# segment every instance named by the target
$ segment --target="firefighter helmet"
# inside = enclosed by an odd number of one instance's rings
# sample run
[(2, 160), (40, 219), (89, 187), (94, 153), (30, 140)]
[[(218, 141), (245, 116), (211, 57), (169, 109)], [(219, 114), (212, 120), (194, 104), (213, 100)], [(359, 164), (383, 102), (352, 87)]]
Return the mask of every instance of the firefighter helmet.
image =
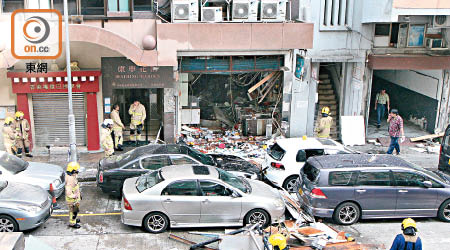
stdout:
[(329, 107), (325, 106), (324, 108), (323, 106), (321, 113), (323, 114), (327, 114), (327, 116), (330, 112), (330, 111)]
[(12, 117), (6, 117), (5, 120), (4, 124), (8, 125), (12, 123), (14, 120)]
[(77, 162), (70, 162), (67, 166), (67, 172), (79, 171), (80, 167), (79, 163)]

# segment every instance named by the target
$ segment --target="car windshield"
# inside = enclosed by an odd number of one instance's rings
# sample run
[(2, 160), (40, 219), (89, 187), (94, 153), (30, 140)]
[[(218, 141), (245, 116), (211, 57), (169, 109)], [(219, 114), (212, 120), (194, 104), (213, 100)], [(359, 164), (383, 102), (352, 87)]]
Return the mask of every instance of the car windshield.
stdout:
[(140, 192), (142, 192), (147, 189), (150, 188), (163, 181), (163, 179), (160, 175), (160, 171), (154, 171), (147, 174), (145, 174), (139, 177), (136, 182), (136, 189)]
[(276, 142), (275, 144), (271, 146), (268, 150), (268, 154), (274, 159), (279, 161), (280, 160), (281, 160), (286, 152), (283, 148), (281, 148)]
[(0, 180), (0, 192), (5, 188), (6, 188), (8, 182), (4, 180)]
[(187, 153), (187, 154), (195, 159), (196, 159), (202, 163), (206, 165), (209, 165), (214, 166), (215, 164), (215, 163), (212, 157), (206, 154), (200, 152), (192, 148), (188, 148)]
[(251, 192), (251, 188), (249, 183), (244, 179), (242, 179), (232, 174), (221, 169), (216, 168), (219, 173), (219, 179), (220, 179), (226, 183), (242, 191), (243, 192), (247, 193)]
[(13, 174), (16, 174), (27, 169), (29, 163), (13, 155), (7, 153), (3, 153), (0, 157), (0, 165), (4, 170), (9, 172)]
[(415, 169), (424, 173), (430, 176), (436, 180), (440, 181), (440, 182), (449, 184), (450, 183), (442, 174), (425, 169), (415, 164), (411, 163), (411, 166)]

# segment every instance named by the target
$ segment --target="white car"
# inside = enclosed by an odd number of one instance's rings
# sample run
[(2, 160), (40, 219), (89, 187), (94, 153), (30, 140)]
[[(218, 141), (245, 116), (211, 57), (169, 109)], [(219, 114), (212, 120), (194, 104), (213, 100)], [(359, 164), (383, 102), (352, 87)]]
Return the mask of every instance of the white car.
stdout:
[(280, 139), (267, 150), (262, 167), (265, 176), (270, 182), (279, 187), (282, 187), (289, 192), (296, 192), (297, 185), (297, 181), (301, 169), (308, 158), (312, 156), (336, 154), (343, 154), (356, 153), (334, 140), (322, 138), (288, 138), (286, 139)]

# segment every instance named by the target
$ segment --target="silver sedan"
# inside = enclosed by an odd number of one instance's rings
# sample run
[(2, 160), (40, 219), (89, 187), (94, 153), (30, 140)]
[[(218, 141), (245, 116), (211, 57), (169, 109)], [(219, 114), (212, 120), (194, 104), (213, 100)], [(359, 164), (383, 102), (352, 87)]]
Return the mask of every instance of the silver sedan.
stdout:
[(0, 232), (10, 232), (28, 230), (39, 226), (45, 222), (50, 216), (52, 212), (51, 201), (47, 192), (43, 189), (37, 186), (21, 183), (16, 183), (3, 180), (0, 180)]
[(241, 226), (245, 224), (260, 224), (264, 226), (284, 221), (285, 204), (279, 192), (262, 182), (238, 177), (230, 173), (212, 166), (194, 165), (181, 165), (164, 167), (139, 177), (127, 179), (123, 186), (122, 209), (121, 223), (134, 226), (144, 226), (146, 230), (152, 233), (162, 233), (169, 227), (173, 228), (182, 227), (218, 227)]
[(4, 151), (0, 151), (0, 177), (5, 180), (35, 185), (39, 186), (50, 192), (50, 183), (53, 187), (55, 196), (57, 197), (61, 196), (64, 190), (65, 182), (65, 174), (63, 168), (59, 166), (51, 164), (34, 162), (28, 162), (21, 159)]

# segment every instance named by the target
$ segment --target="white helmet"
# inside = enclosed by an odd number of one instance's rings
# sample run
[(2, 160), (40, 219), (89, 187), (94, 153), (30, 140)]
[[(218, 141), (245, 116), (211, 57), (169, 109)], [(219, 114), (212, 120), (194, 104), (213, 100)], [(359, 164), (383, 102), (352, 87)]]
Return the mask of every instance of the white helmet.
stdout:
[(113, 120), (111, 119), (105, 119), (103, 123), (103, 125), (107, 126), (111, 125), (112, 127), (113, 123)]

